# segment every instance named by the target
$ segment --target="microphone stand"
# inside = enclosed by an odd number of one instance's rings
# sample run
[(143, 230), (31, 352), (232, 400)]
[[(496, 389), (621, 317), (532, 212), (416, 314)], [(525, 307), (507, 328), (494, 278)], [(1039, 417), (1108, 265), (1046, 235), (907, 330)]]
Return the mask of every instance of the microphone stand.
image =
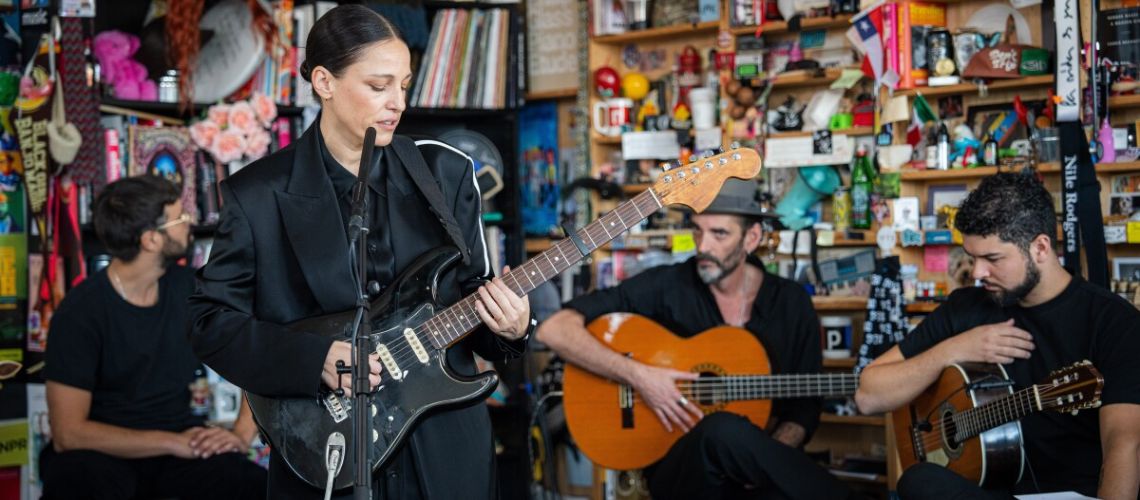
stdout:
[(355, 465), (353, 495), (354, 500), (371, 500), (371, 463), (368, 444), (372, 431), (372, 423), (369, 410), (371, 406), (371, 395), (369, 361), (370, 306), (366, 286), (367, 278), (366, 253), (368, 232), (366, 206), (368, 188), (367, 184), (372, 164), (376, 131), (370, 126), (365, 134), (357, 181), (353, 191), (352, 204), (352, 214), (349, 220), (348, 229), (350, 253), (355, 250), (355, 275), (359, 291), (351, 344), (353, 356), (352, 373), (353, 407), (353, 455)]

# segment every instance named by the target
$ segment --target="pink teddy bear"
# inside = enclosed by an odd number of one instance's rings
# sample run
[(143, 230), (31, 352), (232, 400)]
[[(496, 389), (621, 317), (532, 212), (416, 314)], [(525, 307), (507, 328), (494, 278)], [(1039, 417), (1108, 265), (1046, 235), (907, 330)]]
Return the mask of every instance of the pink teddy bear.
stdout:
[(102, 80), (113, 87), (115, 97), (122, 99), (150, 101), (157, 101), (157, 86), (154, 81), (147, 78), (148, 73), (145, 66), (131, 58), (140, 46), (139, 38), (131, 34), (115, 30), (101, 32), (95, 36), (93, 44), (94, 54), (100, 63)]

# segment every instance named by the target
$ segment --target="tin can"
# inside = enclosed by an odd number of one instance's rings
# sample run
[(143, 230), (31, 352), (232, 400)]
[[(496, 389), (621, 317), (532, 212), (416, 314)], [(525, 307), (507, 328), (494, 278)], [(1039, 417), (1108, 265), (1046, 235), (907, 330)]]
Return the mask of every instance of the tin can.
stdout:
[(990, 166), (996, 166), (998, 163), (998, 145), (996, 141), (991, 138), (985, 142), (984, 146), (983, 159), (984, 164)]
[(833, 217), (836, 231), (845, 232), (850, 226), (850, 220), (851, 202), (850, 197), (846, 188), (840, 186), (833, 194)]
[(926, 40), (927, 56), (927, 64), (931, 74), (938, 76), (946, 76), (954, 73), (953, 47), (950, 32), (942, 28), (935, 28), (930, 31)]

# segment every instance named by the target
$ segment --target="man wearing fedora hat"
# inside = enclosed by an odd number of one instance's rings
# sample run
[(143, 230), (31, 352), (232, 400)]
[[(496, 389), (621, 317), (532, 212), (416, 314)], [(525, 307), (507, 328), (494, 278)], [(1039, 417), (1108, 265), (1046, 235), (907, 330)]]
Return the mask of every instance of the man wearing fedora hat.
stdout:
[(769, 216), (756, 200), (757, 182), (730, 179), (705, 212), (691, 215), (697, 254), (683, 263), (662, 266), (641, 273), (614, 287), (576, 298), (538, 327), (536, 337), (566, 360), (599, 375), (633, 386), (667, 431), (686, 432), (662, 459), (645, 470), (654, 499), (681, 498), (847, 498), (847, 487), (807, 457), (801, 449), (819, 423), (820, 399), (776, 399), (768, 427), (762, 429), (741, 416), (717, 412), (706, 416), (676, 388), (677, 381), (696, 379), (697, 374), (643, 364), (611, 350), (591, 336), (584, 325), (602, 315), (613, 312), (631, 312), (650, 318), (682, 337), (689, 337), (725, 323), (747, 329), (764, 345), (775, 371), (783, 373), (820, 373), (819, 323), (809, 296), (800, 285), (767, 272), (754, 254), (764, 234), (759, 219)]

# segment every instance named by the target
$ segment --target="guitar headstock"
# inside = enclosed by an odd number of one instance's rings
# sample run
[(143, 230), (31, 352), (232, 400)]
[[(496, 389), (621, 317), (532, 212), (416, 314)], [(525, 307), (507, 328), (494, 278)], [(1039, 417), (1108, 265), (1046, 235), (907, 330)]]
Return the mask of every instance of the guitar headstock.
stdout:
[(1063, 368), (1051, 371), (1048, 379), (1036, 385), (1039, 392), (1040, 403), (1041, 409), (1050, 409), (1055, 411), (1076, 413), (1080, 410), (1099, 407), (1101, 403), (1100, 397), (1104, 381), (1102, 376), (1089, 360), (1084, 360)]
[(697, 212), (701, 212), (714, 200), (725, 180), (731, 177), (746, 179), (755, 178), (760, 172), (761, 160), (756, 150), (748, 148), (739, 148), (691, 162), (687, 164), (666, 170), (652, 187), (663, 205), (678, 204), (687, 206)]

